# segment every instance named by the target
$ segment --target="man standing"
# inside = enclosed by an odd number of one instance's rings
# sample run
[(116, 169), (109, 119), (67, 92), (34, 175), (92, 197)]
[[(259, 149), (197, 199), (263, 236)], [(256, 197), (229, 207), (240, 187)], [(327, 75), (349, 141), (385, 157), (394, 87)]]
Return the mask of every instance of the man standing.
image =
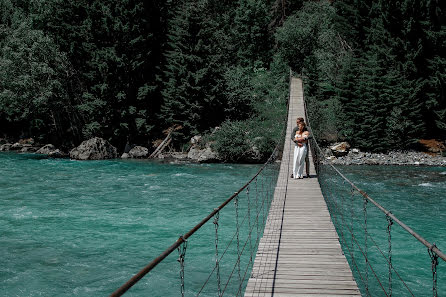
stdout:
[[(302, 142), (302, 140), (296, 140), (295, 137), (296, 133), (299, 129), (299, 123), (304, 123), (304, 118), (300, 117), (296, 119), (296, 126), (293, 130), (291, 134), (291, 139), (294, 143), (298, 144), (296, 143)], [(309, 162), (309, 158), (308, 149), (305, 158), (306, 178), (310, 178)], [(305, 130), (303, 131), (308, 131), (306, 127), (304, 128)], [(291, 176), (292, 179), (294, 177), (292, 173)], [(309, 138), (312, 136), (310, 135), (308, 138)]]

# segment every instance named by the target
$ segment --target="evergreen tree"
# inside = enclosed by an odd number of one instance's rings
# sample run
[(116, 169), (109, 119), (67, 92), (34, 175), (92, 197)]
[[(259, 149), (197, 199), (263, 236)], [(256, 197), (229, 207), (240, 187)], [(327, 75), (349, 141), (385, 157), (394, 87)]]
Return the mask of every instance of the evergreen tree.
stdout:
[(188, 2), (178, 8), (176, 16), (172, 21), (169, 27), (169, 43), (170, 49), (166, 55), (166, 68), (164, 76), (162, 116), (167, 126), (178, 125), (183, 126), (178, 135), (181, 144), (186, 141), (191, 135), (202, 132), (220, 123), (224, 117), (219, 88), (222, 81), (219, 66), (222, 57), (213, 48), (215, 22), (206, 15), (207, 1)]
[(259, 64), (262, 66), (268, 66), (271, 59), (271, 46), (272, 42), (271, 37), (268, 31), (268, 26), (270, 23), (270, 14), (268, 5), (266, 0), (239, 0), (235, 15), (233, 26), (233, 42), (235, 46), (237, 54), (237, 64), (246, 67), (254, 67), (255, 64)]
[(425, 36), (424, 45), (426, 56), (424, 62), (423, 74), (425, 74), (426, 87), (424, 90), (424, 113), (429, 129), (429, 137), (446, 137), (446, 45), (446, 12), (442, 1), (423, 1), (426, 17), (421, 24), (423, 32), (423, 36)]
[(62, 49), (66, 51), (78, 74), (76, 78), (78, 87), (72, 90), (71, 96), (79, 96), (82, 102), (77, 107), (84, 119), (83, 132), (85, 138), (93, 136), (102, 136), (112, 140), (114, 144), (123, 146), (128, 138), (133, 142), (141, 143), (148, 140), (156, 120), (155, 116), (160, 110), (160, 96), (157, 88), (156, 77), (161, 61), (161, 52), (165, 31), (163, 22), (164, 4), (160, 1), (125, 1), (116, 3), (96, 1), (90, 2), (47, 0), (34, 3), (34, 25), (51, 33)]

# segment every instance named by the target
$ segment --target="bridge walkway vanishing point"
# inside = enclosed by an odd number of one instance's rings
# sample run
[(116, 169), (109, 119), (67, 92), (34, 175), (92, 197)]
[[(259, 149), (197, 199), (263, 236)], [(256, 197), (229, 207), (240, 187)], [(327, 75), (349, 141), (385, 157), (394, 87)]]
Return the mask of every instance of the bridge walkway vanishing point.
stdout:
[(290, 97), (287, 130), (279, 176), (265, 227), (263, 236), (260, 241), (250, 278), (245, 291), (245, 297), (288, 296), (361, 296), (347, 261), (342, 251), (336, 231), (332, 222), (317, 179), (315, 173), (310, 149), (310, 172), (313, 178), (291, 179), (294, 145), (289, 137), (298, 117), (305, 117), (303, 97), (302, 80), (292, 77), (290, 89)]

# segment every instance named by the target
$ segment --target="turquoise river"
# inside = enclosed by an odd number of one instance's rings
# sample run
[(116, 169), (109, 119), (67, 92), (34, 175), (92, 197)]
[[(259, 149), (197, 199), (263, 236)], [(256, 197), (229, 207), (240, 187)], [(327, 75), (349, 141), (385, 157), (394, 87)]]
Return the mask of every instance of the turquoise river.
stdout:
[[(173, 164), (144, 161), (120, 160), (80, 162), (81, 161), (47, 159), (31, 154), (0, 153), (0, 254), (0, 296), (107, 296), (162, 252), (247, 182), (259, 169), (261, 165), (212, 164)], [(340, 168), (350, 179), (426, 239), (446, 252), (446, 168), (434, 167), (379, 167), (355, 166)], [(214, 225), (211, 221), (189, 239), (185, 259), (185, 296), (195, 296), (202, 289), (200, 296), (217, 296), (218, 281), (215, 273), (209, 277), (215, 266), (216, 237)], [(392, 230), (392, 254), (394, 266), (415, 296), (432, 296), (432, 278), (431, 263), (426, 249), (394, 224)], [(126, 296), (180, 296), (180, 267), (177, 250), (124, 295)], [(233, 268), (237, 258), (237, 247), (234, 242), (236, 208), (232, 202), (220, 214), (218, 229), (218, 251), (220, 257), (228, 245), (227, 253), (220, 265), (221, 287), (234, 274), (224, 296), (236, 296), (238, 287), (237, 270)], [(365, 239), (361, 232), (363, 217), (363, 205), (359, 196), (355, 195), (356, 200), (349, 200), (350, 189), (337, 178), (327, 174), (325, 178), (326, 194), (336, 196), (338, 209), (338, 232), (353, 224), (358, 241), (364, 243)], [(369, 204), (367, 208), (368, 231), (384, 252), (388, 252), (387, 220)], [(382, 287), (388, 288), (388, 266), (368, 240), (368, 254), (373, 267), (383, 282)], [(446, 294), (446, 263), (441, 260), (437, 269), (438, 297)], [(410, 296), (393, 271), (392, 278), (393, 296)], [(370, 296), (383, 296), (380, 286), (369, 269), (368, 274)], [(245, 216), (248, 208), (246, 201), (247, 196), (244, 192), (239, 203), (240, 218)], [(352, 251), (361, 270), (364, 266), (357, 248)], [(245, 250), (241, 261), (243, 270), (250, 256)], [(267, 206), (257, 214), (260, 225), (267, 210)], [(246, 223), (239, 236), (247, 238)], [(361, 280), (356, 280), (364, 295), (365, 287)], [(262, 235), (260, 230), (252, 235), (254, 241)], [(349, 245), (353, 239), (346, 235), (345, 242)], [(352, 261), (350, 254), (344, 245), (347, 258)], [(252, 185), (250, 197), (254, 199), (254, 189)], [(259, 179), (258, 187), (263, 187)]]

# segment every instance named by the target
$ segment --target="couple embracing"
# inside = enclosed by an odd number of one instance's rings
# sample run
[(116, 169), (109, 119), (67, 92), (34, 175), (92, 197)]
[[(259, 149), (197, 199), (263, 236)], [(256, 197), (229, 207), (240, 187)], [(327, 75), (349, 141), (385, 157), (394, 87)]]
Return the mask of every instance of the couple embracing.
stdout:
[(293, 173), (291, 174), (291, 178), (298, 179), (303, 179), (303, 173), (304, 165), (306, 168), (306, 178), (310, 177), (309, 172), (308, 147), (308, 140), (310, 136), (309, 132), (306, 127), (306, 125), (303, 118), (299, 117), (296, 121), (297, 126), (293, 130), (291, 134), (291, 140), (295, 143), (293, 163)]

